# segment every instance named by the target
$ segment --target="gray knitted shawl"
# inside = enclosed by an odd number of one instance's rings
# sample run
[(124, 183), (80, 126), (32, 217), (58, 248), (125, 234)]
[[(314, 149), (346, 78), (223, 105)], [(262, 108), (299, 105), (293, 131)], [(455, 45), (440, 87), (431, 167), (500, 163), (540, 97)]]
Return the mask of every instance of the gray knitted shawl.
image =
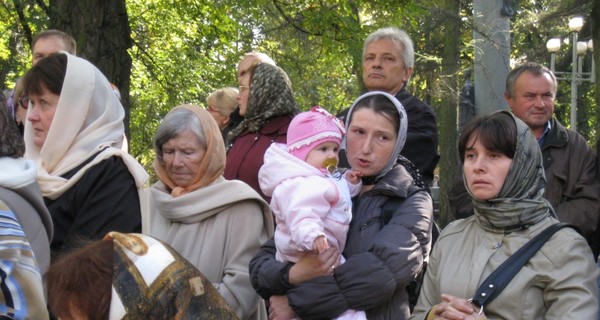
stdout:
[(516, 124), (517, 130), (517, 144), (513, 161), (503, 186), (497, 198), (484, 201), (476, 200), (473, 194), (469, 191), (473, 201), (476, 218), (483, 229), (493, 232), (509, 233), (513, 231), (525, 229), (550, 215), (555, 216), (551, 204), (542, 197), (546, 183), (541, 152), (537, 140), (527, 125), (507, 111), (498, 111), (509, 114)]

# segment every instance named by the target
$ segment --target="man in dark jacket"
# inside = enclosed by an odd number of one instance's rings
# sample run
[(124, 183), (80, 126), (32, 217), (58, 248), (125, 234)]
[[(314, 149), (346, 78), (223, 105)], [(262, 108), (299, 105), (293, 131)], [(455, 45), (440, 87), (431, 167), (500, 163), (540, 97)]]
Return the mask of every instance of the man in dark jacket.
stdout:
[[(414, 49), (412, 40), (404, 31), (393, 27), (386, 27), (375, 31), (368, 36), (363, 45), (362, 66), (362, 77), (367, 91), (383, 91), (395, 96), (404, 106), (408, 119), (407, 139), (401, 154), (416, 165), (424, 179), (427, 186), (432, 182), (435, 168), (439, 159), (437, 125), (434, 111), (429, 105), (410, 94), (406, 89), (409, 80), (412, 75), (414, 66)], [(347, 109), (336, 115), (344, 121), (348, 110)], [(344, 165), (345, 157), (341, 160)]]

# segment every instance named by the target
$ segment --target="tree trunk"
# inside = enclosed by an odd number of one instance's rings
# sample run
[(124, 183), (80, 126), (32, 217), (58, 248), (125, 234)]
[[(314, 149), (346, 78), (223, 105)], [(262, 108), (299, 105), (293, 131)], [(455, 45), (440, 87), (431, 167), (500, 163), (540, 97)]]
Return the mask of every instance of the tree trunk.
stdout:
[(72, 35), (77, 43), (77, 54), (91, 62), (99, 68), (108, 79), (112, 83), (120, 90), (121, 100), (125, 110), (125, 117), (124, 122), (126, 134), (129, 138), (130, 107), (129, 92), (132, 61), (128, 51), (132, 44), (125, 0), (79, 0), (75, 1), (65, 0), (50, 0), (50, 28), (59, 29)]
[(460, 0), (444, 0), (444, 9), (448, 14), (444, 27), (446, 31), (444, 38), (444, 45), (442, 61), (442, 78), (444, 79), (445, 87), (443, 91), (445, 96), (443, 99), (444, 103), (439, 110), (438, 120), (439, 132), (440, 160), (440, 212), (437, 218), (439, 225), (444, 226), (454, 219), (451, 213), (448, 198), (448, 192), (452, 185), (453, 179), (456, 174), (457, 166), (457, 112), (459, 100), (459, 86), (457, 73), (460, 65), (459, 56), (461, 42), (456, 40), (460, 38), (461, 33), (460, 27), (461, 23), (459, 15), (460, 11)]

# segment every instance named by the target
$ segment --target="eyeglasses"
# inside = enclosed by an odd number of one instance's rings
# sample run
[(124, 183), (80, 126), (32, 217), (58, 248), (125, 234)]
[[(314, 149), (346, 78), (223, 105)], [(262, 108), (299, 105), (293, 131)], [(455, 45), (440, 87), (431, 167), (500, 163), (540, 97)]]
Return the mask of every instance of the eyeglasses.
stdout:
[(19, 104), (22, 108), (27, 109), (28, 109), (28, 107), (29, 101), (28, 96), (21, 96), (19, 99)]
[(247, 86), (240, 85), (239, 87), (239, 91), (240, 93), (246, 90), (249, 90), (250, 88), (251, 87)]

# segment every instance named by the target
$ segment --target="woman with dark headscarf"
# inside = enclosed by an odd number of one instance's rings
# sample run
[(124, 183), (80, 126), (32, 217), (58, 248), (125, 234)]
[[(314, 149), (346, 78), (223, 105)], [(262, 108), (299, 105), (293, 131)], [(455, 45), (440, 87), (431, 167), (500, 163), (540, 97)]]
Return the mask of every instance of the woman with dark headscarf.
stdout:
[(249, 83), (241, 83), (237, 98), (240, 109), (240, 115), (244, 117), (243, 121), (228, 134), (226, 143), (228, 150), (224, 177), (229, 180), (236, 179), (246, 182), (268, 202), (270, 198), (264, 195), (259, 185), (258, 178), (258, 172), (263, 163), (263, 155), (272, 142), (286, 143), (287, 129), (293, 117), (299, 112), (292, 90), (290, 81), (286, 73), (279, 67), (265, 63), (259, 63), (250, 69)]
[(564, 228), (556, 232), (528, 261), (494, 300), (484, 306), (475, 306), (466, 299), (474, 297), (479, 285), (496, 269), (526, 243), (552, 225), (558, 223), (552, 207), (542, 196), (546, 182), (540, 149), (535, 137), (527, 125), (507, 111), (503, 111), (477, 118), (465, 126), (461, 135), (458, 148), (462, 163), (465, 185), (475, 207), (475, 214), (469, 218), (458, 220), (448, 225), (441, 234), (433, 250), (417, 305), (411, 319), (596, 319), (598, 310), (597, 270), (591, 251), (584, 238), (571, 228)]
[(249, 277), (248, 264), (254, 254), (273, 234), (273, 218), (267, 203), (248, 185), (240, 181), (229, 181), (222, 177), (225, 164), (225, 148), (219, 128), (209, 112), (195, 105), (185, 105), (174, 108), (167, 114), (157, 129), (154, 140), (156, 159), (154, 165), (156, 174), (160, 181), (152, 186), (150, 223), (144, 226), (144, 233), (157, 237), (169, 244), (200, 270), (215, 287), (242, 320), (267, 320), (264, 303), (252, 288)]

